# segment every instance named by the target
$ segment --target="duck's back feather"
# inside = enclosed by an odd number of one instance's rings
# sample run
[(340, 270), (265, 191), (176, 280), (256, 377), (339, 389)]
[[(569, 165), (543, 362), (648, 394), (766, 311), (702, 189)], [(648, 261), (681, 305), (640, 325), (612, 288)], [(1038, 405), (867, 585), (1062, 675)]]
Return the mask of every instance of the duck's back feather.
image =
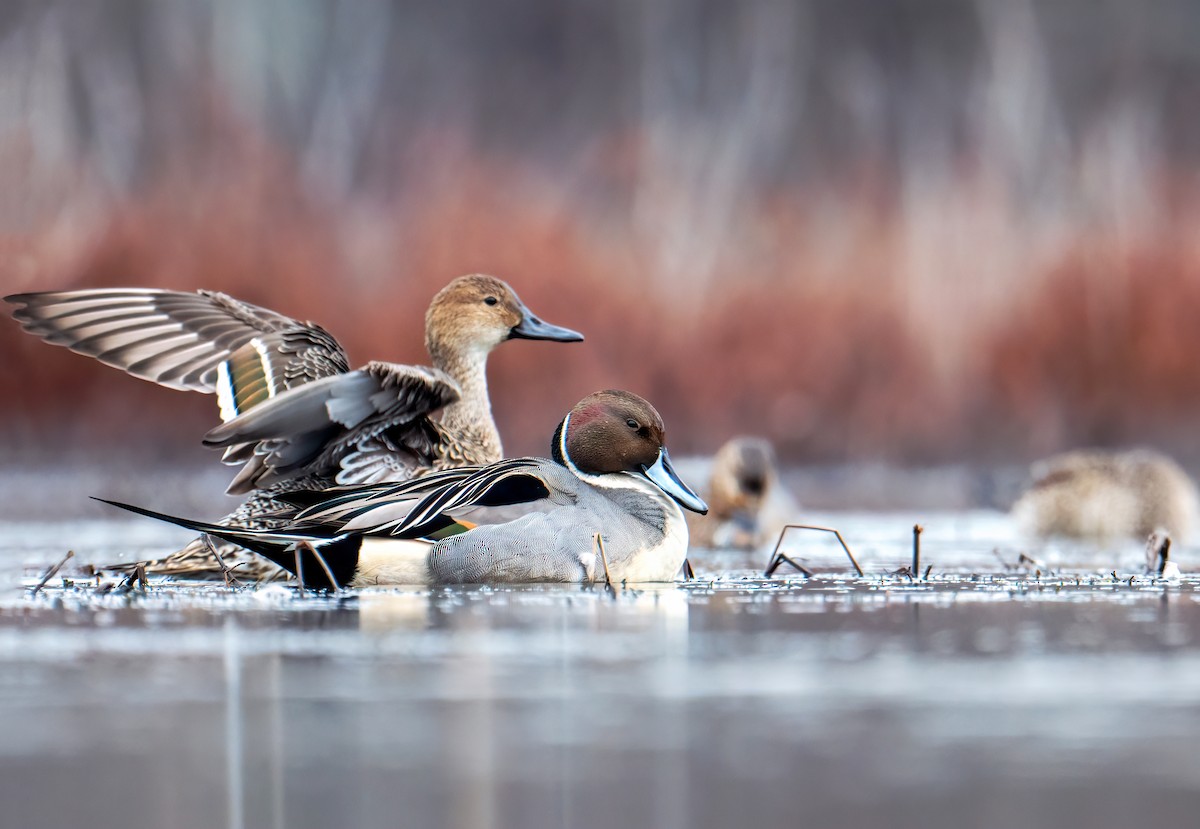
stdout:
[(304, 475), (314, 474), (336, 479), (346, 462), (356, 474), (369, 462), (363, 452), (389, 451), (392, 465), (406, 463), (413, 469), (431, 465), (438, 446), (438, 435), (427, 416), (459, 398), (459, 385), (446, 373), (434, 368), (373, 362), (360, 369), (321, 378), (275, 395), (206, 434), (203, 442), (209, 447), (254, 446), (257, 460), (247, 463), (248, 473), (241, 475), (229, 492), (245, 492)]

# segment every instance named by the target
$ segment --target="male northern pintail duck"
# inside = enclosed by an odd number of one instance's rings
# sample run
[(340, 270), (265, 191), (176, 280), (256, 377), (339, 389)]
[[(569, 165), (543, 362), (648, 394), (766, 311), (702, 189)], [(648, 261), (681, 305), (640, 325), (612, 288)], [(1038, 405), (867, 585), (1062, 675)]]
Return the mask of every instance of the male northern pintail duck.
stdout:
[[(504, 281), (477, 273), (455, 279), (434, 297), (426, 313), (426, 342), (433, 368), (374, 362), (351, 372), (344, 348), (322, 328), (210, 291), (191, 293), (152, 289), (103, 289), (17, 294), (4, 298), (17, 307), (13, 316), (31, 333), (163, 386), (217, 394), (223, 424), (206, 434), (204, 444), (225, 449), (225, 462), (243, 466), (227, 490), (230, 494), (256, 493), (224, 522), (249, 528), (264, 526), (265, 516), (280, 509), (269, 493), (275, 489), (320, 489), (331, 485), (403, 480), (433, 469), (492, 462), (502, 458), (501, 441), (492, 416), (486, 378), (486, 359), (493, 348), (510, 338), (580, 342), (582, 334), (539, 320)], [(204, 547), (193, 544), (151, 568), (165, 573), (210, 576), (224, 571)]]
[(692, 544), (699, 547), (751, 549), (775, 540), (784, 525), (794, 520), (799, 507), (779, 479), (774, 450), (769, 441), (762, 438), (741, 436), (733, 438), (724, 444), (714, 457), (707, 489), (704, 494), (710, 509), (706, 516), (688, 515)]
[[(271, 530), (243, 530), (172, 517), (122, 504), (118, 506), (238, 543), (302, 577), (305, 584), (314, 587), (425, 583), (552, 582), (672, 582), (682, 567), (688, 546), (688, 530), (680, 506), (703, 514), (707, 505), (675, 474), (664, 441), (664, 427), (658, 412), (645, 400), (627, 391), (607, 390), (585, 397), (560, 423), (551, 442), (553, 459), (523, 458), (436, 472), (406, 482), (291, 493), (301, 510), (287, 526)], [(489, 511), (523, 503), (536, 509), (514, 520), (487, 524)]]
[(1196, 486), (1184, 470), (1173, 460), (1157, 452), (1142, 449), (1127, 451), (1082, 450), (1057, 455), (1039, 462), (1032, 469), (1032, 483), (1012, 507), (1012, 514), (1024, 533), (1041, 537), (1058, 536), (1108, 542), (1124, 538), (1142, 540), (1155, 531), (1164, 530), (1177, 540), (1186, 539), (1195, 524), (1198, 502)]

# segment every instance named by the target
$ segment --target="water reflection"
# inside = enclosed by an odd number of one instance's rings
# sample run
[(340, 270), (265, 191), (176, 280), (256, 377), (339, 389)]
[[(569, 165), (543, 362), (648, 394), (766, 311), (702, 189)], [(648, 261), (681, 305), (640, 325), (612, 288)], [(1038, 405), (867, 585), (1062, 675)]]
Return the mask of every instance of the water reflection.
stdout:
[(925, 583), (878, 575), (862, 580), (831, 574), (785, 582), (730, 579), (616, 593), (571, 587), (369, 590), (333, 597), (302, 596), (286, 588), (245, 591), (158, 586), (143, 595), (105, 596), (53, 586), (35, 598), (14, 590), (0, 597), (0, 704), (6, 731), (0, 746), (0, 797), (7, 825), (231, 826), (560, 825), (727, 826), (746, 822), (904, 825), (991, 826), (1085, 820), (1097, 827), (1128, 825), (1135, 802), (1163, 821), (1189, 819), (1200, 777), (1200, 607), (1195, 579), (1122, 581), (1094, 574), (1036, 581), (1032, 577), (945, 575)]

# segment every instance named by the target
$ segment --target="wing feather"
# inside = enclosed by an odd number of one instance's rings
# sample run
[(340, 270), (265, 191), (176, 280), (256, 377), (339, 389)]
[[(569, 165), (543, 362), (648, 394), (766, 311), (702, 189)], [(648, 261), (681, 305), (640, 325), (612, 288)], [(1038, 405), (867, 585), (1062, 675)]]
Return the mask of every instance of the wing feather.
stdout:
[(342, 468), (342, 462), (355, 455), (365, 442), (381, 434), (428, 429), (428, 415), (460, 398), (459, 385), (447, 374), (439, 369), (373, 362), (361, 369), (317, 379), (286, 390), (262, 400), (263, 389), (249, 385), (244, 387), (253, 404), (249, 409), (210, 431), (203, 440), (210, 447), (228, 448), (257, 443), (255, 452), (262, 460), (260, 467), (236, 482), (239, 489), (270, 486), (301, 475), (315, 474), (334, 478)]
[(501, 506), (530, 502), (549, 497), (555, 487), (543, 472), (544, 465), (552, 462), (535, 458), (515, 458), (480, 467), (466, 467), (444, 470), (402, 483), (333, 490), (330, 498), (311, 504), (297, 514), (298, 523), (333, 528), (337, 531), (410, 538), (421, 537), (432, 528), (443, 527), (452, 514), (481, 506)]
[(291, 379), (293, 384), (348, 370), (344, 349), (321, 328), (210, 290), (192, 293), (152, 289), (89, 289), (74, 291), (16, 294), (4, 298), (16, 307), (12, 314), (26, 330), (50, 343), (84, 354), (135, 376), (172, 388), (212, 393), (217, 391), (218, 367), (254, 339), (274, 334), (263, 357), (269, 371)]
[(88, 290), (17, 294), (4, 298), (15, 307), (12, 314), (28, 332), (160, 385), (217, 394), (223, 424), (205, 436), (205, 444), (225, 448), (224, 461), (243, 464), (228, 492), (242, 493), (312, 474), (341, 482), (367, 482), (407, 476), (434, 463), (443, 444), (443, 434), (429, 415), (460, 398), (461, 390), (451, 377), (438, 369), (373, 362), (351, 373), (343, 347), (323, 329), (213, 291), (191, 293), (151, 289), (96, 289)]

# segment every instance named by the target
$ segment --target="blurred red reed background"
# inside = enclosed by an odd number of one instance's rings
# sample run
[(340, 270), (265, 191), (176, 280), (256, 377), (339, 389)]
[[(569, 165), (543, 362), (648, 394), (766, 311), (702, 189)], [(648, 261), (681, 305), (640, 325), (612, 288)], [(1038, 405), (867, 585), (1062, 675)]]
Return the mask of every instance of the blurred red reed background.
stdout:
[[(216, 289), (325, 326), (345, 343), (353, 358), (424, 362), (423, 315), (430, 296), (454, 275), (482, 270), (508, 280), (539, 315), (587, 333), (581, 346), (515, 342), (496, 351), (490, 373), (494, 407), (509, 453), (543, 453), (555, 421), (585, 392), (616, 385), (647, 395), (664, 413), (675, 453), (709, 452), (735, 432), (765, 434), (790, 461), (882, 460), (906, 463), (1020, 460), (1078, 444), (1153, 443), (1200, 462), (1192, 414), (1200, 408), (1200, 327), (1191, 322), (1200, 304), (1200, 184), (1185, 103), (1200, 101), (1200, 55), (1178, 33), (1200, 31), (1200, 16), (1163, 1), (1132, 31), (1115, 4), (904, 2), (882, 11), (873, 4), (665, 3), (657, 10), (587, 1), (571, 8), (525, 0), (460, 18), (432, 3), (315, 3), (292, 15), (265, 4), (196, 10), (183, 4), (117, 4), (107, 17), (69, 3), (17, 4), (0, 41), (0, 287), (4, 292), (118, 285)], [(12, 323), (0, 325), (0, 442), (29, 458), (118, 446), (153, 457), (189, 451), (216, 415), (213, 401), (156, 388), (26, 336)], [(1083, 14), (1087, 32), (1068, 31)]]

